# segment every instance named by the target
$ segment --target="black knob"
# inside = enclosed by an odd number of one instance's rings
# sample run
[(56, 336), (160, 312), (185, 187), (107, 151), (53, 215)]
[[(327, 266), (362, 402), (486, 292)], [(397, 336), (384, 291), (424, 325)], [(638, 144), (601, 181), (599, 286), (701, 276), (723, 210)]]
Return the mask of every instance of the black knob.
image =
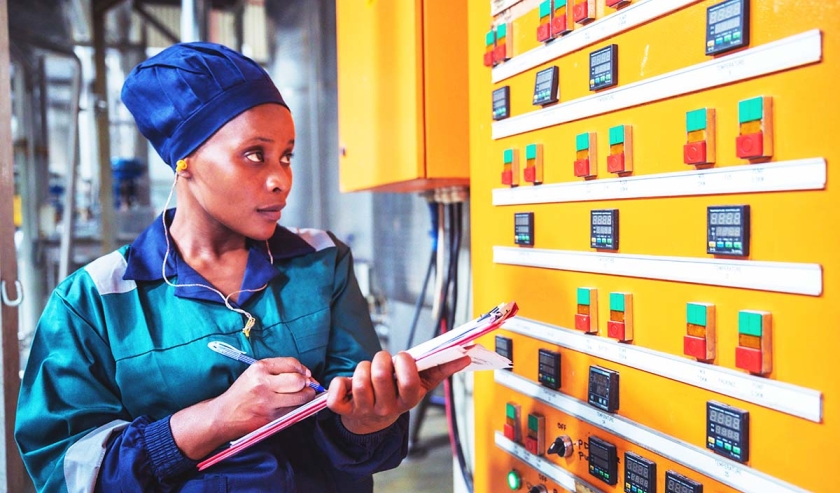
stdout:
[(573, 453), (573, 442), (569, 436), (564, 435), (555, 439), (555, 440), (549, 447), (547, 451), (548, 454), (556, 454), (562, 457), (570, 457)]
[(529, 493), (548, 493), (548, 492), (547, 488), (543, 485), (539, 484), (541, 485), (536, 485), (532, 487), (529, 491)]

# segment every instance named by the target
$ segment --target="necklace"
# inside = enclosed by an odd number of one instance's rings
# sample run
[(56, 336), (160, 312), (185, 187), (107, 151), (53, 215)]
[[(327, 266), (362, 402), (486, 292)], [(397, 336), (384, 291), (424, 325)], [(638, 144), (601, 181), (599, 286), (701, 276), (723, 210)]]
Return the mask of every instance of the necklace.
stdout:
[[(247, 292), (251, 293), (261, 291), (267, 287), (267, 283), (260, 287), (255, 289), (244, 289), (232, 292), (226, 296), (218, 290), (210, 286), (199, 283), (175, 284), (167, 278), (166, 271), (166, 265), (168, 257), (170, 253), (171, 244), (165, 216), (176, 186), (178, 178), (178, 174), (176, 174), (166, 202), (164, 207), (164, 211), (161, 216), (166, 244), (165, 254), (162, 263), (162, 277), (167, 284), (173, 287), (201, 287), (214, 292), (221, 298), (227, 309), (238, 313), (248, 318), (241, 332), (249, 339), (251, 329), (255, 325), (256, 319), (247, 311), (241, 308), (233, 307), (230, 303), (230, 297), (238, 293)], [(266, 248), (271, 264), (273, 265), (273, 257), (269, 245), (268, 240), (265, 240)]]

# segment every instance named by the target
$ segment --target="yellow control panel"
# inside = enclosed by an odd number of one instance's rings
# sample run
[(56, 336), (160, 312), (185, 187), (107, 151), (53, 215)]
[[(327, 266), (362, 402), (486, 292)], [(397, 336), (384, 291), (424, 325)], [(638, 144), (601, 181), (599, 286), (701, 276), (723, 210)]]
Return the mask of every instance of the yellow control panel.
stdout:
[(840, 329), (840, 191), (830, 183), (831, 167), (839, 162), (840, 2), (805, 0), (468, 0), (471, 211), (474, 302), (477, 308), (515, 299), (520, 315), (481, 343), (511, 357), (514, 368), (475, 375), (476, 491), (678, 493), (840, 492), (834, 468), (840, 453)]

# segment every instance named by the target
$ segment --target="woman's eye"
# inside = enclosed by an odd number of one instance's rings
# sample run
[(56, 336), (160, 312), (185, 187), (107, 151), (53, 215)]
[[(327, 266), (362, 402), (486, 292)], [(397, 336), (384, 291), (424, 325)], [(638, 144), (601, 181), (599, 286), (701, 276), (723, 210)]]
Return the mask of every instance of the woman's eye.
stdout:
[(293, 157), (294, 157), (294, 153), (287, 153), (286, 155), (285, 153), (281, 159), (281, 163), (285, 164), (290, 165)]
[(254, 162), (263, 162), (264, 160), (264, 156), (262, 152), (263, 151), (254, 151), (247, 154), (246, 153), (246, 158)]

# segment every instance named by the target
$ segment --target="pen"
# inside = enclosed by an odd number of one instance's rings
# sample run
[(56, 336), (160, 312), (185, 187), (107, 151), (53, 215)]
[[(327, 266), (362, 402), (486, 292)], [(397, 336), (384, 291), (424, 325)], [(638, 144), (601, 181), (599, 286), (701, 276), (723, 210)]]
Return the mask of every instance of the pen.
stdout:
[[(222, 355), (235, 360), (250, 365), (256, 362), (256, 360), (238, 349), (227, 343), (216, 341), (208, 342), (208, 347), (215, 352)], [(308, 386), (312, 388), (319, 393), (327, 391), (324, 387), (314, 382), (309, 382)]]

